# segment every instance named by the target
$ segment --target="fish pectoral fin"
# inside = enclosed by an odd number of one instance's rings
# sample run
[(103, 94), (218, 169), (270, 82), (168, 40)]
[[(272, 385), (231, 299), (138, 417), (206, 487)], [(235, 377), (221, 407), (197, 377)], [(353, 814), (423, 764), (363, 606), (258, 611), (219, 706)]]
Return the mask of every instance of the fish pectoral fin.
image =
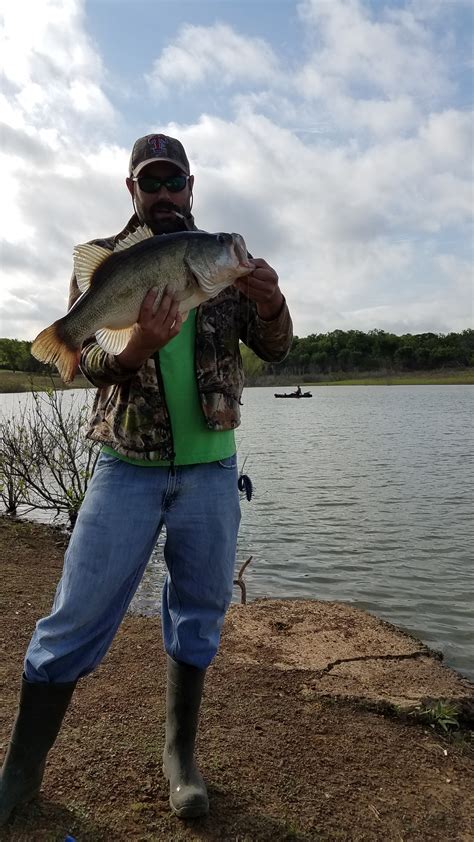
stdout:
[(154, 236), (153, 232), (147, 225), (143, 225), (128, 233), (126, 237), (117, 241), (114, 247), (114, 252), (122, 251), (128, 248)]
[(202, 302), (207, 300), (208, 296), (200, 289), (196, 289), (189, 293), (189, 291), (180, 293), (173, 293), (174, 297), (180, 302), (178, 309), (181, 314), (187, 312), (195, 307), (199, 306)]
[(177, 302), (182, 302), (187, 300), (194, 295), (194, 290), (190, 290), (189, 288), (184, 288), (186, 289), (174, 290), (170, 289), (170, 293)]
[(73, 252), (74, 262), (74, 270), (78, 286), (81, 292), (87, 291), (91, 284), (92, 277), (97, 268), (109, 258), (113, 252), (99, 245), (91, 244), (76, 245)]
[(134, 326), (132, 325), (128, 327), (116, 329), (108, 328), (103, 328), (97, 331), (95, 335), (97, 341), (101, 348), (108, 353), (115, 355), (119, 354), (124, 350), (130, 339)]

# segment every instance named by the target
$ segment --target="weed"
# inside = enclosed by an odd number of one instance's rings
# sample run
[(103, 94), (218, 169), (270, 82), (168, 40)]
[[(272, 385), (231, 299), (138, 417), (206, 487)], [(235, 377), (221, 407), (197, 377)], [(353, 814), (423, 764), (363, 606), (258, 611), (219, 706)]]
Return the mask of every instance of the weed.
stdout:
[(452, 703), (440, 700), (430, 705), (421, 705), (408, 714), (434, 727), (438, 727), (447, 733), (460, 728), (458, 717), (459, 713), (457, 707)]

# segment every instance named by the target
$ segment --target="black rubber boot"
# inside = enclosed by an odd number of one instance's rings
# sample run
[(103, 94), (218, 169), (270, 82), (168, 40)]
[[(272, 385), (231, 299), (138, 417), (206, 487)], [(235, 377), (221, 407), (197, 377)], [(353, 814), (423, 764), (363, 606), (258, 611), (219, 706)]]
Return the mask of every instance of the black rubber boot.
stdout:
[(0, 775), (0, 827), (4, 826), (16, 807), (33, 799), (38, 795), (42, 781), (47, 755), (56, 738), (77, 682), (55, 684), (51, 683), (32, 683), (23, 678), (21, 688), (18, 714), (14, 724), (10, 742)]
[(168, 657), (167, 675), (166, 716), (166, 738), (163, 759), (163, 772), (170, 784), (170, 805), (174, 813), (181, 818), (193, 818), (205, 815), (210, 811), (206, 786), (194, 758), (194, 751), (201, 700), (206, 670), (175, 661)]

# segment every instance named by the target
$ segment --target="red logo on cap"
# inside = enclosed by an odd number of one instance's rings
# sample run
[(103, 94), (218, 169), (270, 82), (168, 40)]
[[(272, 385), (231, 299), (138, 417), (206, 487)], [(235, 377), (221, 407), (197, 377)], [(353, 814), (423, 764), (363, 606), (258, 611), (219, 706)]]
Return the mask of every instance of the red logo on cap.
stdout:
[(147, 141), (152, 150), (156, 155), (161, 154), (166, 154), (166, 139), (159, 135), (158, 136), (154, 136)]

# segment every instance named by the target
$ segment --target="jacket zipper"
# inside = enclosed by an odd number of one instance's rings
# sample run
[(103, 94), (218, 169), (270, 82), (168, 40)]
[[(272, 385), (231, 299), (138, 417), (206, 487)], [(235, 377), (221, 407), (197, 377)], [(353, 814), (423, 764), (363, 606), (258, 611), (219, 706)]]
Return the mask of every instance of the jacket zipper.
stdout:
[(206, 421), (205, 415), (202, 404), (201, 391), (199, 384), (199, 381), (197, 367), (197, 340), (199, 329), (199, 323), (201, 316), (201, 310), (200, 306), (196, 309), (195, 326), (194, 346), (193, 353), (194, 357), (193, 362), (193, 366), (195, 381), (199, 399), (199, 405), (205, 421)]

